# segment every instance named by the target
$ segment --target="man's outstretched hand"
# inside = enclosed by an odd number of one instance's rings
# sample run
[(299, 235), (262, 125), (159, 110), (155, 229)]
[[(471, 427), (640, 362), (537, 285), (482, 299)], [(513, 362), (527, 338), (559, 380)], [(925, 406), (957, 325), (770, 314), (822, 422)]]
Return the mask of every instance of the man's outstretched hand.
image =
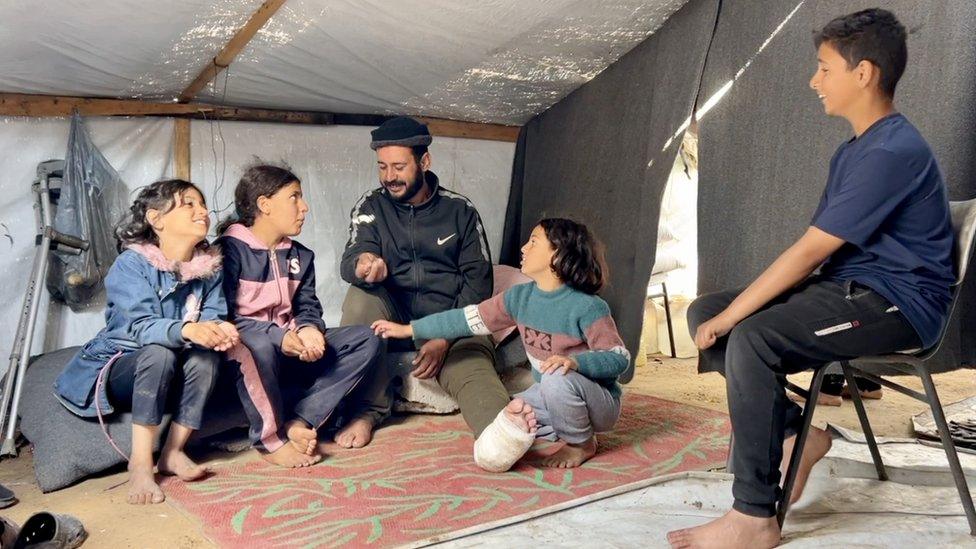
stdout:
[(356, 262), (355, 275), (358, 279), (368, 283), (376, 283), (381, 282), (387, 278), (388, 274), (388, 269), (386, 263), (381, 257), (369, 252), (365, 252), (360, 254)]

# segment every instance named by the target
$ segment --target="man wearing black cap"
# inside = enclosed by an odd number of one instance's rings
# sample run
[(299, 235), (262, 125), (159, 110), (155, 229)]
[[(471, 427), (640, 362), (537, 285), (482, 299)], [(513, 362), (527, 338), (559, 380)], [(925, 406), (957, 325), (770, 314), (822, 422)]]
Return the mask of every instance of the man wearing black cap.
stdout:
[[(372, 131), (371, 149), (376, 150), (381, 187), (365, 193), (352, 209), (349, 238), (341, 262), (341, 277), (352, 285), (342, 306), (341, 325), (369, 325), (378, 319), (406, 322), (434, 313), (478, 303), (492, 296), (492, 269), (487, 239), (477, 210), (467, 197), (440, 187), (437, 176), (430, 170), (431, 156), (427, 150), (432, 138), (426, 126), (409, 117), (396, 117)], [(471, 337), (450, 342), (441, 338), (419, 343), (412, 376), (423, 379), (434, 378), (458, 403), (463, 417), (477, 438), (510, 400), (494, 369), (494, 349), (487, 337)], [(377, 375), (359, 390), (361, 406), (354, 418), (335, 438), (344, 447), (362, 447), (371, 440), (373, 427), (388, 416), (392, 405), (387, 371)]]

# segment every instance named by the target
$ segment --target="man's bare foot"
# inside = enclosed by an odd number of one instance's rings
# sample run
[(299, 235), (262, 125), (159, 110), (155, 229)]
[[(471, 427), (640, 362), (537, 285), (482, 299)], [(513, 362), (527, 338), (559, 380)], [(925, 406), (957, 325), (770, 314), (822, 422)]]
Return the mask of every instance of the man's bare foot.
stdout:
[(316, 430), (312, 429), (302, 420), (297, 418), (290, 421), (286, 424), (286, 435), (290, 443), (297, 451), (310, 456), (314, 454), (318, 443)]
[[(817, 404), (827, 406), (838, 407), (842, 405), (844, 399), (840, 396), (827, 394), (821, 392), (818, 396)], [(788, 394), (788, 398), (793, 401), (799, 403), (805, 402), (805, 399), (801, 396), (795, 393), (789, 392)]]
[(161, 503), (166, 499), (161, 489), (155, 481), (152, 463), (146, 464), (134, 463), (130, 462), (128, 468), (130, 475), (128, 482), (129, 486), (127, 501), (131, 504), (156, 504)]
[(880, 388), (875, 390), (868, 390), (860, 391), (860, 395), (862, 399), (877, 400), (881, 399), (883, 396), (883, 390), (884, 389)]
[(678, 549), (708, 549), (713, 548), (732, 549), (736, 548), (751, 549), (769, 549), (777, 546), (781, 539), (781, 533), (775, 517), (766, 518), (749, 516), (731, 509), (729, 512), (717, 519), (696, 527), (668, 532), (667, 538), (672, 547)]
[(537, 420), (533, 409), (520, 398), (515, 398), (509, 402), (503, 410), (503, 412), (508, 419), (521, 430), (530, 433), (535, 433), (538, 428)]
[(373, 425), (372, 421), (366, 418), (357, 418), (352, 421), (341, 430), (335, 437), (335, 442), (340, 446), (344, 448), (361, 448), (369, 444), (372, 438), (373, 429)]
[[(877, 400), (881, 399), (883, 396), (883, 387), (878, 388), (873, 390), (860, 390), (859, 393), (862, 399)], [(850, 387), (846, 384), (842, 390), (842, 398), (851, 398)]]
[(577, 467), (596, 454), (597, 444), (595, 436), (580, 444), (566, 444), (558, 451), (542, 460), (542, 465), (546, 467), (563, 468), (570, 468)]
[(164, 449), (160, 456), (157, 465), (158, 472), (163, 475), (173, 475), (186, 482), (189, 482), (201, 479), (208, 475), (211, 471), (206, 466), (200, 465), (191, 460), (187, 454), (181, 450), (175, 450), (169, 451)]
[[(832, 437), (824, 430), (811, 426), (801, 457), (801, 461), (797, 473), (791, 495), (790, 502), (792, 504), (799, 500), (802, 494), (810, 473), (814, 465), (825, 456), (832, 446)], [(781, 482), (785, 483), (785, 477), (796, 439), (795, 435), (784, 441), (783, 454), (781, 465)]]
[(290, 444), (285, 444), (275, 451), (270, 453), (259, 453), (263, 460), (276, 465), (284, 467), (293, 468), (307, 467), (320, 461), (323, 456), (316, 454), (308, 455), (296, 449), (294, 445)]

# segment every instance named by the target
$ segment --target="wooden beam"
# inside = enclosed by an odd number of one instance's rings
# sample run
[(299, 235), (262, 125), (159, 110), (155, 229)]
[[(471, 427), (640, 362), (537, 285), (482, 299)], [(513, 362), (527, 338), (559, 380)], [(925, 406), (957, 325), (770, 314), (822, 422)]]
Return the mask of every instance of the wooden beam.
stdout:
[[(332, 113), (312, 111), (298, 111), (220, 106), (198, 103), (156, 103), (137, 100), (88, 98), (0, 93), (0, 116), (59, 117), (70, 116), (75, 109), (83, 116), (160, 116), (209, 120), (226, 120), (318, 125), (345, 125), (376, 126), (392, 117), (382, 115)], [(436, 136), (465, 138), (513, 142), (517, 140), (520, 127), (424, 117), (416, 117), (429, 125), (432, 134)]]
[(0, 115), (11, 116), (30, 116), (35, 117), (70, 116), (75, 109), (83, 116), (167, 116), (191, 114), (203, 109), (207, 111), (213, 110), (212, 106), (169, 103), (156, 103), (133, 100), (105, 99), (55, 96), (0, 93)]
[(419, 120), (428, 125), (428, 128), (433, 135), (511, 142), (517, 141), (520, 127), (495, 124), (479, 123), (424, 117), (415, 117)]
[(287, 0), (266, 0), (251, 17), (243, 27), (237, 31), (227, 44), (199, 73), (196, 77), (179, 96), (179, 103), (188, 103), (208, 84), (233, 62), (236, 57), (256, 34), (281, 7)]
[(190, 120), (185, 118), (179, 118), (174, 120), (174, 170), (176, 178), (188, 181), (191, 179), (191, 164), (190, 147), (191, 143), (190, 124)]

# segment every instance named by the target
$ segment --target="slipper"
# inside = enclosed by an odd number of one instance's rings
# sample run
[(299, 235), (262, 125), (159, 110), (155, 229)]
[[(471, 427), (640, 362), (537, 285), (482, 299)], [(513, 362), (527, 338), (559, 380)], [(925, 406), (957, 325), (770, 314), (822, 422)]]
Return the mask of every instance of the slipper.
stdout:
[(65, 515), (42, 512), (30, 517), (24, 524), (13, 545), (14, 549), (20, 549), (30, 547), (49, 549), (73, 549), (81, 545), (89, 535), (79, 520), (69, 515)]
[(492, 472), (504, 472), (511, 468), (528, 450), (532, 445), (535, 439), (535, 434), (524, 431), (505, 415), (506, 411), (502, 410), (491, 424), (483, 431), (474, 444), (474, 459), (477, 465), (483, 469)]
[(0, 517), (0, 548), (7, 547), (11, 547), (19, 534), (19, 527), (14, 523), (3, 517)]
[(0, 485), (0, 509), (6, 508), (12, 506), (18, 501), (13, 492), (1, 484)]

